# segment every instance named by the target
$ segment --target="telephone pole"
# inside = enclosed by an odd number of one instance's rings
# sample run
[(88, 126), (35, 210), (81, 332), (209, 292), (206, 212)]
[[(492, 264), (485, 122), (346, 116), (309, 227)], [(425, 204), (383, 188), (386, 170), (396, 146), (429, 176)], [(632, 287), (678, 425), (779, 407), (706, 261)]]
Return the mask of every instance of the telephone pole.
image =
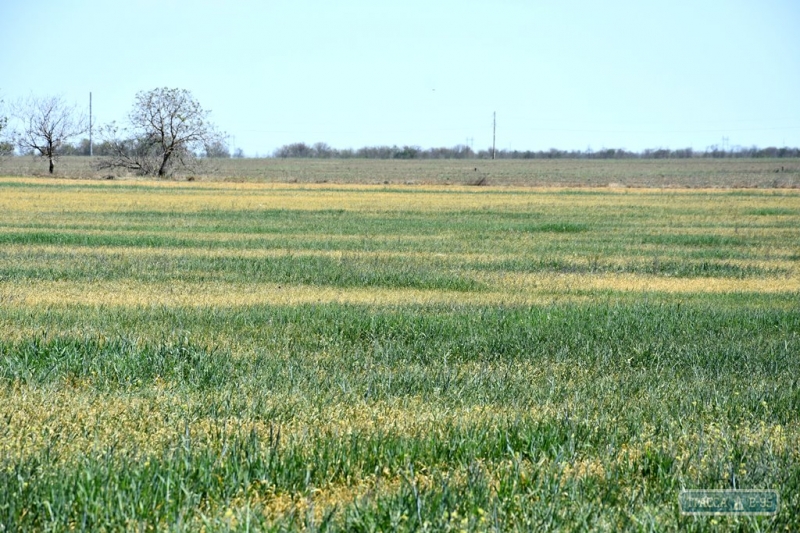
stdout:
[(89, 96), (89, 157), (93, 156), (92, 129), (92, 94), (90, 91)]
[(495, 150), (496, 142), (496, 112), (493, 112), (493, 136), (492, 153), (492, 157), (493, 161), (495, 159), (496, 149)]

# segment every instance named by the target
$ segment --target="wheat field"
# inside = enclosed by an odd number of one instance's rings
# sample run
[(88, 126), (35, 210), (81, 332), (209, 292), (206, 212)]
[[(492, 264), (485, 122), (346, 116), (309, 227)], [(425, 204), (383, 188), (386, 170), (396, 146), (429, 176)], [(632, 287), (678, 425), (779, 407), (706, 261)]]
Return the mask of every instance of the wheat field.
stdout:
[[(269, 531), (770, 530), (797, 530), (800, 525), (800, 305), (800, 193), (788, 181), (785, 188), (762, 187), (771, 162), (740, 169), (744, 187), (714, 183), (712, 165), (679, 188), (643, 174), (649, 162), (594, 168), (580, 188), (545, 169), (535, 187), (494, 176), (479, 188), (454, 175), (422, 178), (399, 163), (324, 162), (320, 168), (275, 160), (269, 172), (292, 167), (284, 179), (206, 179), (186, 180), (0, 178), (0, 531), (67, 530)], [(677, 503), (681, 489), (771, 488), (781, 495), (776, 516), (685, 516)], [(436, 163), (425, 172), (471, 171), (453, 163)], [(524, 175), (514, 161), (501, 168)], [(577, 165), (559, 171), (579, 176)]]

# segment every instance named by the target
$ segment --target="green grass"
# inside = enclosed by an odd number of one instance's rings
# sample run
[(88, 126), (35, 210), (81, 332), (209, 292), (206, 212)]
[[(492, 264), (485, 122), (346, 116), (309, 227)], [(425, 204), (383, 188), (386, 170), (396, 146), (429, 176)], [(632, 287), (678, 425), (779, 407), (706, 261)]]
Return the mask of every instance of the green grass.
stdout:
[(122, 279), (149, 282), (185, 281), (190, 282), (242, 282), (282, 283), (342, 287), (382, 287), (461, 291), (478, 291), (482, 289), (481, 283), (444, 269), (435, 269), (437, 265), (415, 264), (396, 259), (374, 259), (353, 257), (297, 256), (288, 255), (257, 260), (238, 257), (198, 257), (187, 259), (179, 256), (152, 254), (131, 259), (124, 255), (88, 255), (77, 258), (67, 253), (42, 253), (37, 255), (40, 261), (23, 264), (9, 262), (5, 268), (0, 268), (0, 279), (36, 281), (41, 280), (97, 282)]
[[(423, 308), (380, 311), (356, 306), (265, 307), (229, 310), (178, 310), (165, 325), (141, 312), (118, 310), (112, 325), (90, 310), (70, 309), (56, 320), (94, 330), (94, 334), (50, 336), (44, 333), (0, 345), (0, 376), (8, 387), (52, 387), (77, 380), (92, 394), (140, 394), (152, 387), (156, 376), (168, 382), (173, 395), (195, 399), (186, 419), (213, 418), (218, 432), (198, 442), (182, 436), (156, 455), (114, 452), (115, 442), (53, 469), (55, 451), (49, 448), (20, 461), (6, 460), (2, 472), (3, 522), (36, 529), (73, 522), (92, 528), (125, 526), (128, 522), (173, 524), (190, 517), (203, 501), (227, 502), (243, 492), (268, 489), (308, 496), (312, 488), (359, 478), (377, 471), (406, 476), (423, 467), (433, 476), (433, 484), (415, 492), (412, 483), (393, 494), (344, 506), (333, 523), (348, 530), (367, 520), (388, 527), (393, 513), (407, 516), (406, 528), (417, 529), (420, 519), (438, 530), (456, 513), (476, 523), (484, 512), (502, 528), (604, 526), (631, 528), (650, 511), (663, 527), (691, 527), (693, 521), (674, 512), (676, 492), (682, 485), (709, 488), (730, 488), (730, 465), (743, 461), (752, 473), (738, 479), (742, 486), (780, 487), (783, 500), (780, 523), (791, 524), (797, 512), (798, 467), (796, 454), (774, 450), (765, 442), (736, 442), (735, 428), (767, 424), (795, 425), (800, 407), (800, 384), (795, 371), (800, 361), (800, 313), (637, 304), (511, 308), (495, 307)], [(320, 426), (296, 442), (242, 429), (222, 428), (230, 417), (262, 419), (277, 429), (302, 413), (344, 404), (402, 403), (408, 397), (448, 408), (503, 406), (520, 414), (487, 423), (447, 423), (434, 434), (394, 434), (390, 428), (339, 435)], [(735, 458), (710, 449), (711, 463), (694, 478), (686, 473), (692, 459), (675, 459), (681, 448), (673, 439), (700, 431), (709, 421), (730, 429)], [(607, 466), (604, 478), (564, 481), (558, 467), (588, 456)], [(212, 327), (249, 346), (247, 357), (233, 357), (228, 348), (195, 341), (187, 331), (207, 331)], [(652, 438), (655, 448), (631, 464), (616, 464), (613, 451)], [(496, 482), (505, 488), (489, 491), (486, 470), (507, 460)], [(51, 319), (45, 311), (28, 319), (45, 331)], [(524, 413), (549, 405), (554, 415), (532, 419)], [(274, 397), (288, 399), (289, 405), (263, 410)], [(269, 519), (253, 510), (252, 520), (275, 526)], [(159, 337), (183, 327), (185, 336)], [(479, 484), (453, 474), (462, 469)], [(136, 337), (118, 336), (115, 326)]]
[[(86, 185), (46, 180), (7, 189), (0, 217), (0, 531), (136, 530), (213, 531), (330, 531), (797, 530), (800, 513), (800, 309), (796, 290), (797, 266), (796, 193), (749, 193), (576, 191), (443, 192), (397, 188), (339, 192), (348, 201), (319, 199), (326, 190), (247, 191), (258, 204), (274, 194), (299, 195), (314, 208), (224, 207), (244, 193), (219, 185), (216, 207), (172, 203), (202, 193), (202, 187), (175, 190), (117, 184), (92, 191), (110, 207), (93, 210), (66, 201)], [(781, 497), (776, 517), (692, 517), (679, 514), (679, 490), (735, 488), (775, 489)], [(213, 290), (271, 291), (280, 290), (375, 294), (371, 304), (329, 300), (246, 304), (231, 298), (220, 305), (203, 300)], [(189, 283), (196, 290), (185, 304), (105, 301), (119, 291), (184, 291)], [(653, 288), (593, 287), (592, 282), (643, 279)], [(96, 298), (57, 290), (107, 290)], [(425, 292), (408, 301), (393, 301), (392, 293)], [(36, 301), (42, 290), (56, 291), (49, 300)], [(705, 290), (705, 284), (729, 284), (725, 290)], [(537, 304), (519, 299), (530, 290)], [(133, 195), (142, 209), (127, 204)]]

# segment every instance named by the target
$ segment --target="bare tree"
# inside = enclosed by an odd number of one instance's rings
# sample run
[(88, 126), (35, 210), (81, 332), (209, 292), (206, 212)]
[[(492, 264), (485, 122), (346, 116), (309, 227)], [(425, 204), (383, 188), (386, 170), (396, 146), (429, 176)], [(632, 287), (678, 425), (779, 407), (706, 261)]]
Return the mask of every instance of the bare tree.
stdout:
[(206, 158), (230, 158), (231, 154), (227, 144), (226, 144), (222, 138), (214, 140), (207, 144), (204, 149), (204, 154)]
[(207, 147), (221, 143), (223, 138), (208, 120), (209, 111), (203, 109), (189, 91), (181, 89), (160, 88), (136, 94), (134, 105), (128, 117), (128, 127), (121, 130), (114, 124), (104, 127), (103, 132), (111, 154), (100, 162), (101, 168), (122, 168), (142, 174), (164, 177), (170, 174), (175, 167), (192, 168), (197, 162), (197, 155), (205, 152)]
[(313, 157), (314, 152), (312, 147), (303, 142), (296, 142), (298, 143), (293, 143), (277, 148), (272, 155), (277, 158), (308, 158)]
[(0, 158), (9, 155), (13, 154), (13, 144), (8, 141), (5, 136), (4, 131), (8, 132), (7, 131), (7, 118), (4, 111), (4, 102), (0, 99)]
[(3, 104), (4, 104), (3, 100), (0, 100), (0, 136), (2, 136), (2, 131), (6, 128), (7, 124), (7, 118), (3, 113)]
[(25, 100), (18, 101), (12, 108), (12, 115), (22, 123), (20, 131), (16, 132), (14, 138), (21, 151), (34, 153), (49, 160), (49, 173), (52, 174), (59, 155), (59, 148), (71, 138), (86, 132), (86, 122), (84, 117), (78, 113), (76, 105), (68, 105), (61, 96), (37, 97), (32, 95)]
[(313, 145), (313, 157), (320, 158), (328, 158), (332, 157), (333, 153), (333, 149), (326, 143), (322, 142), (318, 142)]

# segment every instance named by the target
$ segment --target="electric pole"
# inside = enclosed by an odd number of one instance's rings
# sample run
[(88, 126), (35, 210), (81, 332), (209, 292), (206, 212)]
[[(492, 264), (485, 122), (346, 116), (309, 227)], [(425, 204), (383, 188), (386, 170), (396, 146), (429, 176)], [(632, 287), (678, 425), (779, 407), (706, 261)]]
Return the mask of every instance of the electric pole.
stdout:
[(93, 156), (92, 129), (92, 94), (90, 91), (89, 96), (89, 157)]
[(493, 161), (495, 159), (496, 149), (495, 150), (496, 142), (496, 112), (493, 112), (493, 136), (492, 153), (492, 157)]

